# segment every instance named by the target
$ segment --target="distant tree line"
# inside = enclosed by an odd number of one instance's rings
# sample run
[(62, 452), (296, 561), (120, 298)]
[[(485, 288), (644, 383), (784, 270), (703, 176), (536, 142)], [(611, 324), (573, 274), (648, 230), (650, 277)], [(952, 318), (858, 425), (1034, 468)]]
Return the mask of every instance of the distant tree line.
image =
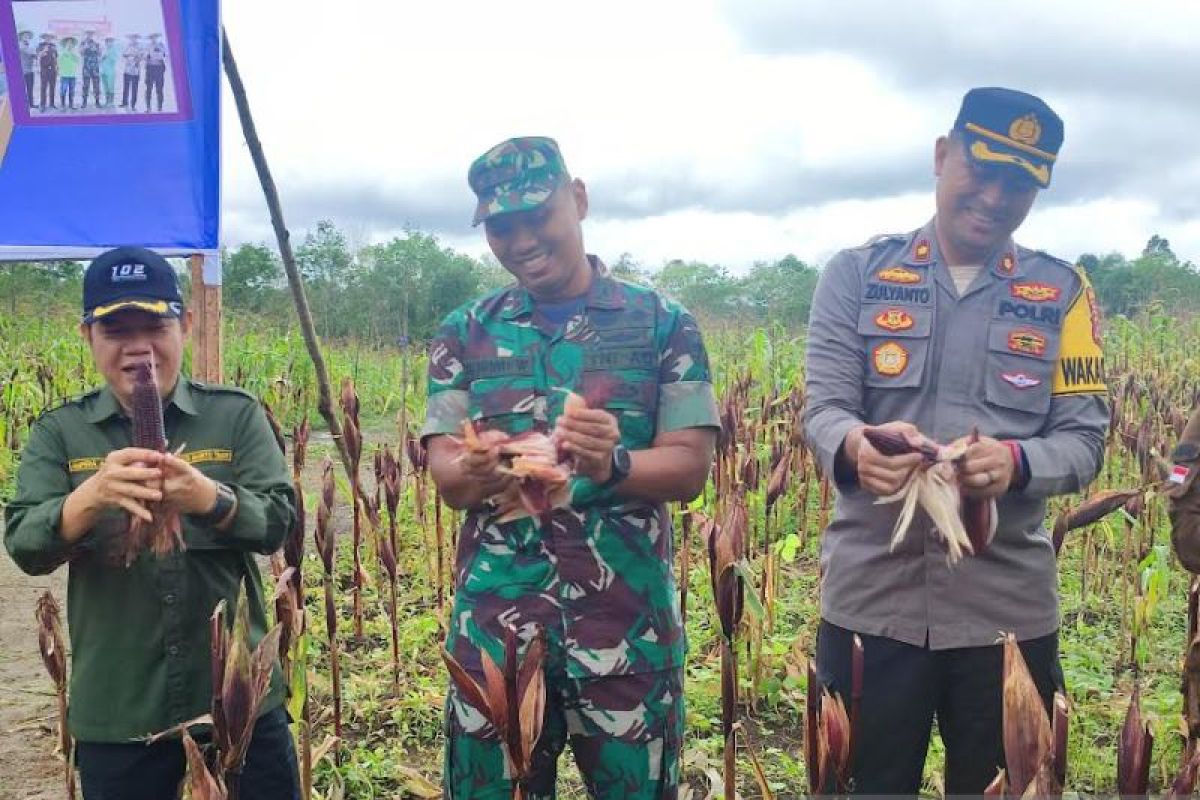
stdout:
[[(444, 315), (465, 301), (511, 282), (510, 276), (490, 257), (480, 260), (443, 246), (434, 235), (412, 230), (385, 243), (354, 247), (334, 223), (322, 221), (305, 236), (295, 252), (319, 333), (324, 337), (357, 338), (376, 343), (393, 343), (406, 334), (413, 339), (428, 338)], [(799, 331), (807, 322), (819, 270), (790, 254), (774, 262), (757, 262), (740, 276), (717, 264), (673, 259), (651, 270), (624, 253), (607, 263), (617, 277), (659, 288), (687, 307), (707, 325), (756, 325), (777, 323)], [(1154, 235), (1138, 257), (1130, 259), (1118, 253), (1082, 255), (1077, 262), (1087, 271), (1106, 314), (1134, 315), (1150, 307), (1172, 314), (1200, 313), (1200, 272), (1194, 264), (1179, 260), (1164, 237)], [(222, 253), (224, 304), (232, 316), (259, 326), (287, 326), (295, 313), (276, 249), (262, 244), (244, 244)], [(23, 309), (77, 308), (83, 265), (73, 262), (51, 262), (34, 265), (15, 263), (0, 265), (0, 309), (15, 313)]]

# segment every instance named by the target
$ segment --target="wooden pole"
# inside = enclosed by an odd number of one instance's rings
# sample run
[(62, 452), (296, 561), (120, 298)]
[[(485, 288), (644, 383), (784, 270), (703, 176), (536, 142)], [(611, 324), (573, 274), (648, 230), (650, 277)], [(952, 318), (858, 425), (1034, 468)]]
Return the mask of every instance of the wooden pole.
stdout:
[(210, 285), (204, 281), (203, 268), (204, 257), (200, 255), (193, 255), (188, 258), (191, 277), (192, 292), (191, 305), (193, 314), (192, 351), (192, 373), (194, 378), (211, 383), (220, 383), (223, 379), (223, 348), (221, 323), (222, 313), (222, 294), (220, 284)]
[(318, 390), (318, 410), (327, 425), (347, 474), (352, 475), (352, 462), (343, 437), (340, 424), (334, 412), (328, 373), (315, 330), (302, 279), (297, 268), (288, 230), (284, 221), (281, 202), (253, 121), (246, 90), (233, 55), (227, 34), (222, 27), (222, 54), (225, 73), (235, 102), (244, 136), (264, 193), (304, 341), (316, 374)]

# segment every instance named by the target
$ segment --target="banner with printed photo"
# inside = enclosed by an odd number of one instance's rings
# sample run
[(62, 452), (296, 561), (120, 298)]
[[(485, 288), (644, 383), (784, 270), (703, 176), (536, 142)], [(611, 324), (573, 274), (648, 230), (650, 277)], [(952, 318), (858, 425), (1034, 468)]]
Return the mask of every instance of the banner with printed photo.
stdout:
[(137, 244), (175, 255), (215, 252), (219, 245), (220, 155), (220, 29), (218, 0), (0, 0), (0, 260), (87, 257), (115, 245)]

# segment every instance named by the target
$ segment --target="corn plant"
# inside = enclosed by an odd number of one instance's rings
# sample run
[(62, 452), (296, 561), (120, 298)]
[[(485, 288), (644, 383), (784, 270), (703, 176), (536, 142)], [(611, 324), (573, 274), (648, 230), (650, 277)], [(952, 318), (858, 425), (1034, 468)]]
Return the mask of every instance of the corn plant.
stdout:
[(314, 534), (315, 544), (323, 565), (323, 582), (325, 605), (325, 617), (331, 672), (334, 727), (334, 737), (340, 742), (342, 738), (341, 680), (337, 633), (337, 614), (334, 590), (335, 560), (335, 531), (332, 524), (335, 489), (332, 460), (326, 456), (321, 463), (322, 487)]
[(57, 703), (58, 725), (58, 746), (65, 761), (65, 785), (68, 798), (74, 800), (76, 795), (72, 740), (67, 726), (67, 658), (62, 630), (60, 609), (52, 594), (47, 590), (39, 598), (34, 614), (38, 624), (38, 644), (43, 663), (54, 684)]
[(352, 380), (346, 377), (341, 386), (340, 402), (343, 413), (343, 435), (349, 460), (350, 488), (352, 511), (352, 527), (353, 579), (352, 588), (354, 636), (361, 640), (363, 636), (363, 619), (362, 594), (366, 578), (361, 559), (361, 542), (362, 538), (360, 492), (360, 466), (362, 451), (362, 437), (359, 416), (359, 400)]
[(525, 783), (530, 776), (534, 751), (542, 731), (546, 698), (545, 678), (543, 665), (546, 655), (545, 633), (540, 629), (534, 631), (523, 658), (518, 658), (519, 643), (516, 631), (510, 627), (505, 635), (503, 667), (498, 666), (485, 649), (480, 652), (485, 682), (482, 686), (444, 648), (442, 654), (460, 698), (484, 717), (500, 740), (513, 781), (512, 800), (522, 800), (526, 795)]
[(724, 746), (724, 795), (727, 800), (733, 800), (736, 794), (735, 725), (737, 721), (738, 667), (735, 640), (742, 615), (745, 596), (744, 573), (739, 566), (745, 557), (746, 535), (748, 521), (744, 495), (737, 494), (727, 500), (724, 516), (719, 524), (709, 524), (707, 534), (708, 552), (713, 594), (721, 630), (721, 715)]

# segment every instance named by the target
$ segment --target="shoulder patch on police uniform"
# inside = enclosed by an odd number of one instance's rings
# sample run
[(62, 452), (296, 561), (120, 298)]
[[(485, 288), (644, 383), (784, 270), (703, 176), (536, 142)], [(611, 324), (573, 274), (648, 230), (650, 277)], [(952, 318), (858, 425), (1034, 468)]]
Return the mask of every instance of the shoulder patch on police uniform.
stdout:
[(1100, 325), (1100, 313), (1094, 290), (1083, 271), (1075, 269), (1080, 281), (1080, 287), (1068, 308), (1062, 324), (1059, 353), (1056, 361), (1052, 386), (1052, 395), (1056, 396), (1103, 393), (1107, 392)]

